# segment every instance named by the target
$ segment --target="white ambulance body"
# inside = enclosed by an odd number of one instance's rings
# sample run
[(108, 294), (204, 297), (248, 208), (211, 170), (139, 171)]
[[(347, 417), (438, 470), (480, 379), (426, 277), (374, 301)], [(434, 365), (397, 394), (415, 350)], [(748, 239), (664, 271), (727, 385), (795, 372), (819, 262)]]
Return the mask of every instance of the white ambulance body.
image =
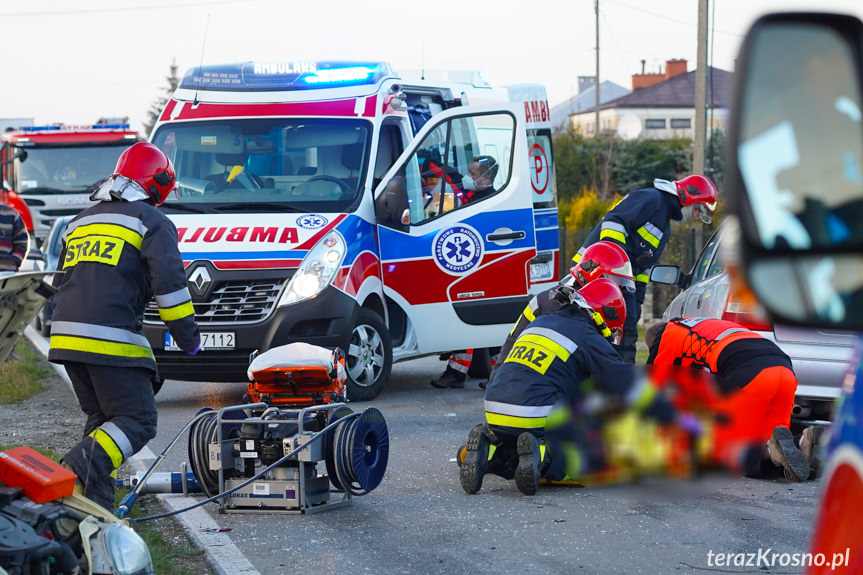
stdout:
[[(551, 286), (559, 279), (558, 226), (548, 107), (544, 88), (533, 84), (494, 90), (475, 73), (440, 81), (402, 78), (383, 63), (247, 63), (190, 69), (164, 110), (150, 140), (171, 157), (178, 175), (178, 190), (162, 208), (175, 223), (204, 344), (197, 356), (187, 356), (176, 348), (152, 305), (145, 315), (145, 330), (164, 378), (207, 381), (244, 381), (250, 352), (298, 341), (346, 350), (349, 399), (370, 400), (383, 390), (393, 362), (457, 349), (498, 347), (531, 296)], [(493, 195), (469, 201), (461, 179), (476, 156), (490, 156), (497, 167)]]

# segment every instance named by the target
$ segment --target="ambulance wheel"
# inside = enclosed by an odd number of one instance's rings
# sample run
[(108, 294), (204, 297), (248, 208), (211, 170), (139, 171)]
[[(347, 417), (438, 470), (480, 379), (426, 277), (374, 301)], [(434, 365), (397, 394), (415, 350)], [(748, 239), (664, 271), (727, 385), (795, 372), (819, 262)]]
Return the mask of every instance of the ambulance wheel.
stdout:
[(369, 309), (361, 309), (358, 315), (357, 322), (352, 332), (350, 343), (346, 355), (347, 381), (346, 379), (347, 396), (350, 401), (368, 401), (378, 396), (383, 389), (389, 377), (392, 366), (392, 346), (390, 334), (384, 322), (379, 315)]

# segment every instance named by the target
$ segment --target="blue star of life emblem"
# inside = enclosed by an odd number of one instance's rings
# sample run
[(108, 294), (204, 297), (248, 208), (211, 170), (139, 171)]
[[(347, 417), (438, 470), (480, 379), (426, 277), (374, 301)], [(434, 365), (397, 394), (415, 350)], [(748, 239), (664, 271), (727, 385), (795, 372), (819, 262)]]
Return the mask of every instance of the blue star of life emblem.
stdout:
[(441, 268), (450, 273), (459, 274), (469, 271), (478, 265), (482, 260), (483, 245), (479, 235), (474, 229), (463, 225), (459, 225), (443, 230), (435, 239), (433, 243), (433, 250), (436, 261)]
[(311, 230), (322, 228), (328, 223), (328, 219), (326, 217), (316, 214), (306, 214), (297, 218), (296, 222), (298, 227)]

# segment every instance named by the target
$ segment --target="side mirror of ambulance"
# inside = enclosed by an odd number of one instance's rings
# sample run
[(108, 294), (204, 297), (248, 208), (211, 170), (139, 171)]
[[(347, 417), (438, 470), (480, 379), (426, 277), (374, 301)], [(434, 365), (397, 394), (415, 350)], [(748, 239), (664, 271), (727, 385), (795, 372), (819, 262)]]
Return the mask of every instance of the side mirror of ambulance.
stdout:
[(404, 178), (400, 176), (394, 176), (386, 185), (384, 189), (375, 200), (375, 213), (378, 224), (391, 228), (406, 231), (410, 223), (410, 214), (409, 203)]
[(857, 17), (832, 14), (771, 14), (756, 21), (744, 41), (736, 72), (735, 102), (730, 125), (727, 186), (730, 223), (740, 231), (727, 234), (731, 240), (725, 244), (734, 289), (760, 301), (777, 322), (863, 331), (863, 48), (863, 23)]

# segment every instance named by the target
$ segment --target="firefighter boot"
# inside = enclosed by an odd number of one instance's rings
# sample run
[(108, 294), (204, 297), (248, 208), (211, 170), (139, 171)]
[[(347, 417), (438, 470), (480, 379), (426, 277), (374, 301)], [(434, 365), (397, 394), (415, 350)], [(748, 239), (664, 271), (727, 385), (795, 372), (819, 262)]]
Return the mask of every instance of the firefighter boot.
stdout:
[(76, 472), (74, 468), (70, 465), (61, 460), (61, 466), (66, 469), (76, 474), (76, 478), (75, 483), (73, 489), (73, 493), (79, 495), (84, 495), (84, 485), (81, 481)]
[(514, 477), (516, 485), (520, 492), (526, 495), (534, 495), (537, 491), (541, 473), (540, 469), (542, 462), (542, 451), (539, 439), (530, 432), (522, 432), (519, 436), (517, 442), (518, 464)]
[(820, 472), (821, 462), (818, 453), (818, 447), (821, 442), (821, 439), (824, 432), (824, 427), (812, 425), (807, 427), (803, 430), (799, 439), (799, 447), (809, 463), (810, 469), (810, 473), (809, 478), (813, 479), (817, 478)]
[(787, 478), (799, 482), (806, 480), (810, 474), (809, 462), (804, 454), (796, 447), (793, 436), (789, 428), (776, 426), (767, 442), (767, 453), (774, 464), (783, 468)]
[(448, 388), (464, 388), (464, 384), (466, 379), (466, 374), (459, 372), (454, 369), (447, 367), (441, 376), (437, 379), (432, 380), (431, 383), (432, 387), (441, 389)]
[(467, 494), (475, 494), (481, 489), (482, 483), (488, 464), (491, 441), (485, 424), (478, 424), (470, 431), (467, 441), (464, 446), (464, 457), (460, 467), (460, 483)]

